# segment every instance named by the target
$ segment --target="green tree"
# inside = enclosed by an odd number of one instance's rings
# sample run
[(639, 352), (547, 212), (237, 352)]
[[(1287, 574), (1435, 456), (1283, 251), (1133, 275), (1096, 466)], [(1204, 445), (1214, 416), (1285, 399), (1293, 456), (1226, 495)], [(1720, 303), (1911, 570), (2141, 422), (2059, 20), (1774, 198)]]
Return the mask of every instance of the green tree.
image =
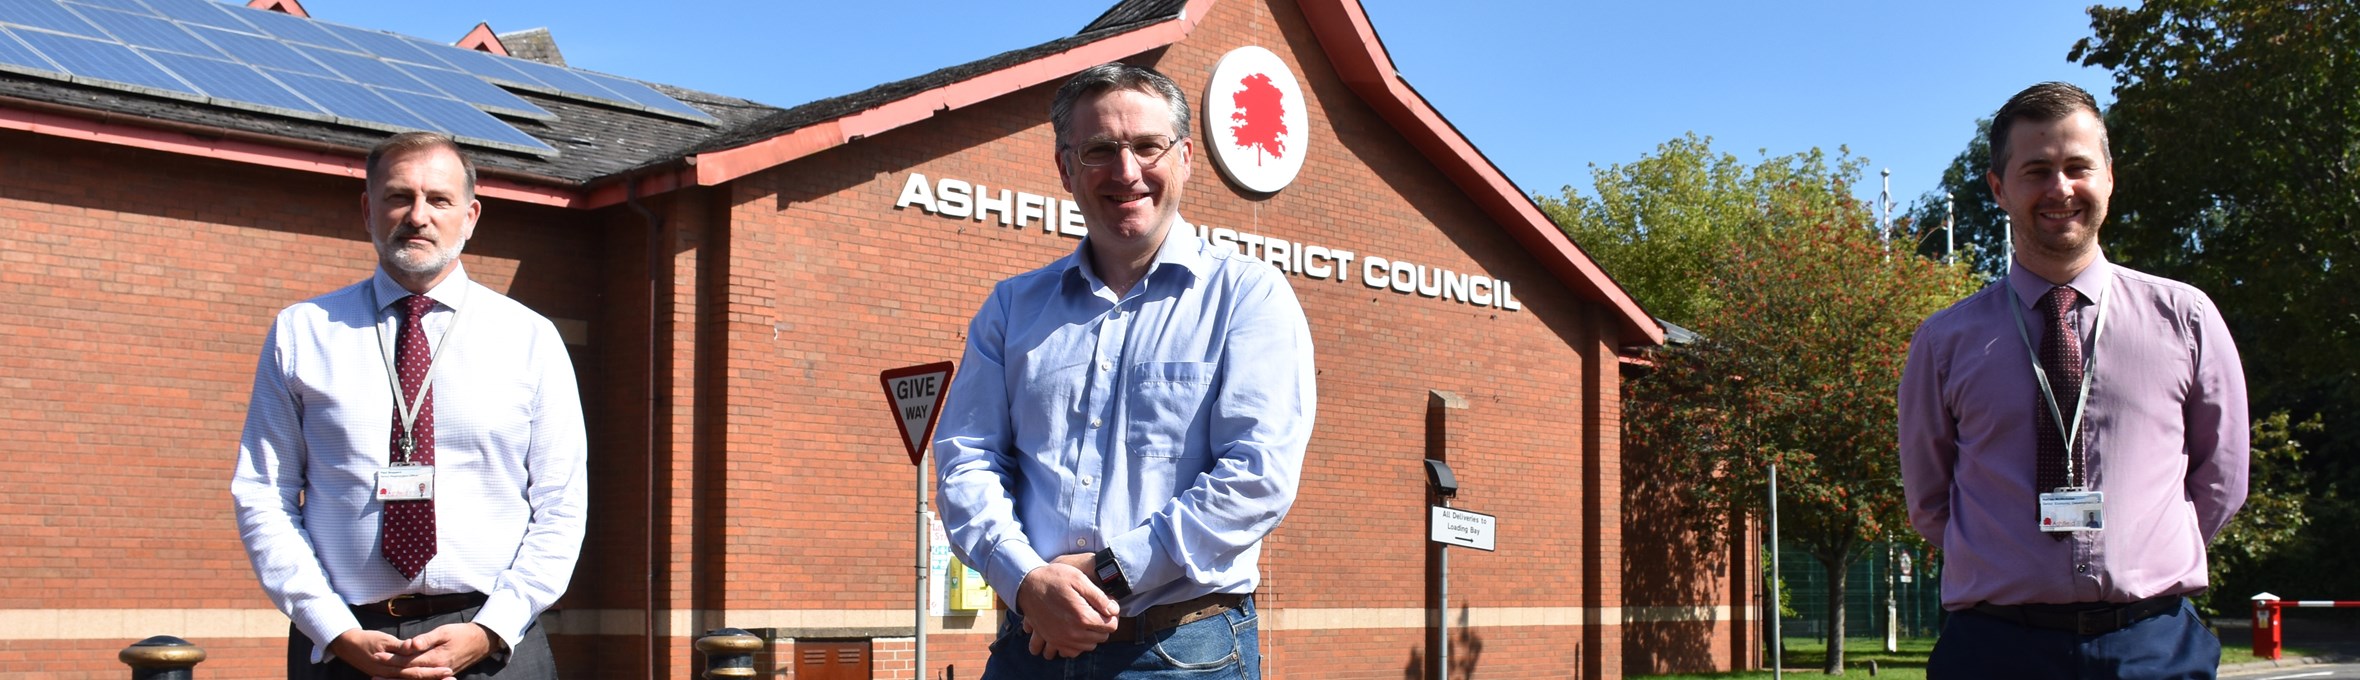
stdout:
[[(2360, 481), (2360, 353), (2351, 349), (2360, 336), (2360, 287), (2352, 270), (2360, 261), (2360, 51), (2360, 3), (2268, 0), (2155, 0), (2133, 8), (2090, 8), (2092, 35), (2073, 46), (2067, 58), (2113, 71), (2115, 102), (2107, 113), (2116, 165), (2115, 218), (2102, 235), (2110, 259), (2194, 284), (2215, 298), (2241, 347), (2256, 413), (2317, 414), (2320, 427), (2288, 427), (2289, 443), (2322, 454), (2272, 459), (2257, 442), (2255, 504), (2247, 512), (2266, 511), (2271, 497), (2307, 492), (2322, 499), (2311, 508), (2322, 518), (2360, 515), (2335, 489)], [(2293, 540), (2313, 547), (2280, 554), (2347, 564), (2360, 557), (2360, 522), (2323, 522), (2225, 537), (2214, 547), (2220, 563), (2241, 570), (2271, 559), (2267, 548), (2243, 555), (2248, 541)], [(2356, 584), (2347, 570), (2257, 569), (2287, 579), (2270, 588), (2350, 591)], [(2280, 464), (2304, 473), (2273, 483), (2265, 467)]]
[(1783, 205), (1826, 211), (1857, 203), (1844, 189), (1858, 177), (1865, 163), (1841, 149), (1833, 165), (1821, 150), (1770, 158), (1750, 167), (1733, 155), (1712, 151), (1709, 138), (1690, 133), (1661, 144), (1654, 154), (1632, 163), (1600, 169), (1592, 164), (1594, 199), (1565, 186), (1558, 197), (1535, 196), (1543, 211), (1615, 277), (1618, 283), (1655, 316), (1686, 326), (1713, 313), (1717, 303), (1707, 276), (1716, 261), (1726, 256), (1729, 244), (1763, 238), (1773, 229), (1766, 206)]
[(1887, 246), (1869, 227), (1873, 218), (1849, 192), (1863, 164), (1842, 154), (1832, 162), (1817, 150), (1746, 165), (1710, 150), (1709, 141), (1692, 135), (1659, 146), (1659, 154), (1597, 173), (1597, 199), (1573, 194), (1543, 204), (1568, 232), (1658, 314), (1684, 313), (1703, 341), (1650, 353), (1656, 369), (1630, 382), (1624, 417), (1626, 441), (1683, 483), (1673, 486), (1685, 506), (1719, 510), (1691, 514), (1698, 536), (1721, 535), (1725, 521), (1763, 511), (1769, 465), (1780, 468), (1782, 541), (1812, 555), (1830, 575), (1828, 668), (1841, 669), (1847, 567), (1886, 537), (1909, 537), (1895, 449), (1895, 397), (1908, 341), (1919, 321), (1969, 292), (1973, 277), (1964, 267), (1943, 265), (1911, 254), (1906, 244)]

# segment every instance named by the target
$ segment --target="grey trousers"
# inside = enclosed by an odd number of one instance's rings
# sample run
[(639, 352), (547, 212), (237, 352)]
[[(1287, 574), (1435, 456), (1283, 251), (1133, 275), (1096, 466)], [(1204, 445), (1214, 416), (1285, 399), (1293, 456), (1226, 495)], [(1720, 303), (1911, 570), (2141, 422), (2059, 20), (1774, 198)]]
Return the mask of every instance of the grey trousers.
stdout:
[[(545, 631), (536, 625), (528, 629), (504, 663), (488, 658), (454, 676), (464, 680), (556, 680), (557, 673)], [(311, 664), (310, 655), (315, 642), (291, 625), (288, 640), (288, 680), (368, 680), (368, 676), (330, 654), (321, 664)], [(480, 607), (471, 607), (454, 613), (411, 620), (397, 620), (380, 613), (359, 613), (359, 625), (370, 630), (387, 633), (401, 639), (409, 639), (443, 625), (472, 621)]]

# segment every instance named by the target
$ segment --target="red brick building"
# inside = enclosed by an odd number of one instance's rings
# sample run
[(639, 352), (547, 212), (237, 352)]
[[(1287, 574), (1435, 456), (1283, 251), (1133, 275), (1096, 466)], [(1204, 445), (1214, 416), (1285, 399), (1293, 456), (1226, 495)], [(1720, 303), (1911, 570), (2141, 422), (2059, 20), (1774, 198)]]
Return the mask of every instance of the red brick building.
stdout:
[[(1715, 557), (1626, 532), (1619, 401), (1622, 352), (1660, 343), (1663, 331), (1397, 74), (1361, 8), (1351, 0), (1126, 0), (1072, 37), (789, 109), (655, 85), (710, 120), (509, 86), (549, 117), (500, 117), (554, 151), (470, 145), (483, 170), (484, 221), (467, 253), (470, 274), (556, 320), (568, 336), (591, 425), (591, 531), (569, 594), (544, 618), (568, 677), (693, 678), (692, 638), (722, 625), (752, 630), (772, 643), (761, 667), (773, 677), (827, 677), (819, 665), (856, 661), (851, 677), (913, 677), (914, 472), (877, 390), (880, 370), (960, 357), (966, 320), (995, 281), (1059, 258), (1078, 244), (1078, 218), (1066, 218), (1045, 111), (1054, 86), (1083, 67), (1116, 59), (1154, 66), (1202, 98), (1218, 61), (1238, 47), (1262, 46), (1283, 60), (1306, 100), (1300, 176), (1275, 194), (1243, 190), (1214, 168), (1198, 167), (1181, 214), (1289, 273), (1312, 324), (1322, 396), (1298, 505), (1265, 546), (1260, 599), (1267, 674), (1272, 678), (1432, 677), (1436, 571), (1423, 458), (1446, 459), (1463, 485), (1455, 506), (1498, 516), (1497, 552), (1451, 551), (1447, 611), (1454, 676), (1615, 678), (1631, 672), (1753, 664), (1747, 542)], [(277, 309), (364, 277), (373, 261), (357, 212), (362, 153), (383, 131), (0, 67), (0, 374), (0, 673), (117, 678), (116, 650), (150, 634), (180, 635), (207, 649), (200, 677), (268, 677), (281, 665), (287, 623), (255, 586), (230, 515), (226, 487), (261, 333)], [(925, 678), (976, 677), (998, 617), (988, 610), (929, 616)], [(0, 37), (51, 30), (0, 15)], [(1227, 132), (1224, 122), (1199, 120), (1200, 139)], [(501, 50), (483, 30), (467, 46)]]

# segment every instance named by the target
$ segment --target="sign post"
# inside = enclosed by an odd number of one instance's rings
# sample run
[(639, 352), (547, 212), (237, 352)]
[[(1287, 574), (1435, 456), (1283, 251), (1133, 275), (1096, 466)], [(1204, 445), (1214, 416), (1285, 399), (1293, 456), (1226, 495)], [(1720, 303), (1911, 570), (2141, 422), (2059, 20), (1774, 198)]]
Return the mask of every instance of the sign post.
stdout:
[(954, 367), (952, 362), (946, 361), (883, 371), (879, 378), (911, 461), (915, 469), (916, 530), (914, 660), (913, 677), (926, 677), (926, 632), (931, 554), (931, 516), (925, 495), (927, 472), (923, 464), (925, 451), (931, 439)]
[(1441, 544), (1441, 579), (1440, 588), (1442, 609), (1438, 629), (1441, 639), (1437, 646), (1442, 680), (1449, 680), (1450, 669), (1449, 665), (1448, 556), (1449, 547), (1455, 545), (1491, 552), (1495, 551), (1494, 530), (1497, 524), (1495, 516), (1450, 508), (1448, 496), (1442, 499), (1442, 505), (1430, 506), (1430, 541)]

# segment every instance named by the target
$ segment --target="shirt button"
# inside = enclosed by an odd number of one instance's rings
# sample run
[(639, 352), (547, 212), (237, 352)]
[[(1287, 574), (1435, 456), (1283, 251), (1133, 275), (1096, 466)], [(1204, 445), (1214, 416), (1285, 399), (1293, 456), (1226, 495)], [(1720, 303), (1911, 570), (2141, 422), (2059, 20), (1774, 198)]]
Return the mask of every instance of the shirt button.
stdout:
[(1100, 361), (1099, 367), (1102, 371), (1111, 370), (1111, 362), (1107, 361)]
[(2076, 566), (2076, 573), (2086, 574), (2088, 571), (2088, 566), (2085, 562), (2085, 564), (2080, 564)]
[(1091, 428), (1097, 428), (1101, 426), (1102, 422), (1100, 418), (1093, 417), (1089, 424)]
[(1086, 545), (1085, 539), (1076, 539), (1075, 543), (1076, 547), (1082, 547)]
[(1080, 485), (1086, 488), (1091, 486), (1092, 482), (1090, 478), (1085, 477), (1080, 479)]

